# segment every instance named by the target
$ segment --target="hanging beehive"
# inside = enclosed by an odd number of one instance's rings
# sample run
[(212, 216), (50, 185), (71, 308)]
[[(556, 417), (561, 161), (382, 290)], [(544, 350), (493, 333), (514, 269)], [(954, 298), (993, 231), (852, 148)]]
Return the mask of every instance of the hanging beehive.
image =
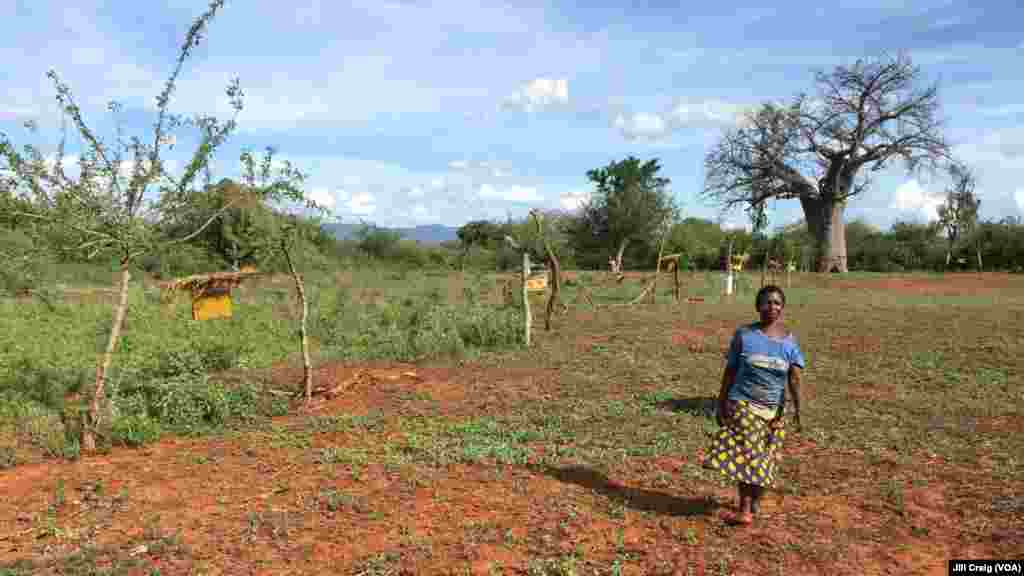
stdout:
[(200, 294), (194, 296), (192, 300), (192, 316), (193, 320), (205, 320), (217, 318), (227, 318), (232, 316), (232, 308), (231, 293), (229, 288), (219, 288), (206, 289)]
[(527, 292), (544, 292), (547, 288), (548, 282), (548, 278), (547, 274), (531, 275), (527, 280)]
[(232, 310), (231, 289), (238, 286), (243, 280), (260, 274), (254, 270), (250, 269), (245, 271), (207, 274), (190, 276), (161, 284), (164, 294), (164, 301), (168, 302), (176, 291), (186, 289), (191, 292), (192, 300), (192, 320), (205, 320), (219, 318), (227, 318), (232, 316)]

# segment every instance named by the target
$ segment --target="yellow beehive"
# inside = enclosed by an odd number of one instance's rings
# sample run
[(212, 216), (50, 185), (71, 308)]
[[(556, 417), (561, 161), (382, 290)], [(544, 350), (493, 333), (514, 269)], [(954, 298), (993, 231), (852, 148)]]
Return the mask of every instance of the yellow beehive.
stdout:
[(199, 294), (195, 295), (192, 300), (192, 314), (193, 320), (205, 320), (219, 318), (229, 318), (232, 314), (232, 305), (230, 289), (224, 288), (208, 289)]
[(174, 294), (181, 290), (188, 290), (192, 297), (192, 320), (204, 320), (216, 318), (227, 318), (232, 316), (232, 309), (231, 290), (240, 285), (245, 279), (254, 278), (262, 274), (252, 270), (247, 271), (202, 274), (160, 283), (161, 291), (161, 301), (168, 305), (173, 304)]
[(543, 292), (547, 289), (548, 280), (547, 275), (537, 275), (527, 278), (527, 292)]

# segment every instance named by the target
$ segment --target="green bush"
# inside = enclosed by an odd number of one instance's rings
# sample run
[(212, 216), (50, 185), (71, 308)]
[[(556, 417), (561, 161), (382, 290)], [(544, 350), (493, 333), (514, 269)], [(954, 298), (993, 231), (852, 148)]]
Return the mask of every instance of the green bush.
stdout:
[(138, 264), (141, 269), (160, 278), (174, 278), (222, 270), (226, 267), (226, 263), (219, 257), (209, 253), (200, 246), (192, 244), (179, 244), (170, 249), (150, 254), (146, 254), (139, 258)]
[(519, 345), (522, 341), (521, 315), (519, 310), (512, 308), (498, 308), (475, 303), (457, 306), (438, 303), (439, 293), (426, 293), (417, 298), (406, 297), (342, 312), (333, 303), (322, 307), (313, 323), (313, 333), (323, 346), (334, 349), (341, 357), (410, 360), (426, 357), (471, 354), (476, 351), (500, 349)]
[(82, 392), (91, 378), (87, 371), (75, 370), (62, 370), (40, 364), (31, 357), (21, 357), (14, 360), (7, 370), (7, 374), (0, 380), (0, 395), (18, 399), (23, 402), (31, 402), (53, 410), (60, 410), (63, 406), (65, 396)]
[(180, 374), (162, 379), (148, 379), (123, 388), (114, 402), (117, 407), (117, 414), (114, 419), (114, 436), (128, 444), (142, 443), (158, 437), (163, 429), (180, 433), (200, 433), (222, 428), (233, 421), (249, 420), (258, 415), (269, 415), (266, 403), (261, 402), (258, 390), (253, 385), (245, 384), (230, 388), (203, 375)]
[(111, 435), (113, 443), (129, 446), (138, 446), (159, 440), (162, 430), (159, 422), (146, 414), (134, 413), (115, 417), (111, 424)]

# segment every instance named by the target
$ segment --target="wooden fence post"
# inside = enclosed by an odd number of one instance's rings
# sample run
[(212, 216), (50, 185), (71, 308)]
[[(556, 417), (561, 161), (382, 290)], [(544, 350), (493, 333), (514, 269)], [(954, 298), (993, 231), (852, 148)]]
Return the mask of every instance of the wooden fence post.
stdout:
[(531, 331), (532, 319), (528, 291), (528, 282), (530, 274), (530, 260), (528, 251), (524, 250), (523, 253), (522, 276), (522, 295), (524, 311), (524, 335), (526, 347), (529, 347), (531, 340)]

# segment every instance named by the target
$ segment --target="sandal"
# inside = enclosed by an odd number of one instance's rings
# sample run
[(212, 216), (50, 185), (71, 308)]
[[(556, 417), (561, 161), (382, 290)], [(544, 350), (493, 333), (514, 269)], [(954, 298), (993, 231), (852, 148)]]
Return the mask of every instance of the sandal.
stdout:
[(753, 515), (749, 512), (744, 513), (726, 512), (722, 516), (723, 520), (728, 524), (742, 526), (750, 526), (753, 522)]

